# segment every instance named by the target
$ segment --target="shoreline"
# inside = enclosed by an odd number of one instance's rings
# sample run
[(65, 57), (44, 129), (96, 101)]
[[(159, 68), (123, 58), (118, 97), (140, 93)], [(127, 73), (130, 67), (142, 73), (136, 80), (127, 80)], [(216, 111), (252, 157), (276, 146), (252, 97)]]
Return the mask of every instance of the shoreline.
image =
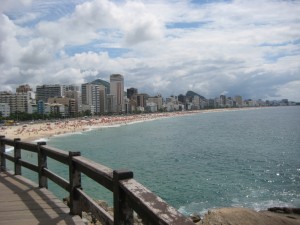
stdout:
[(239, 108), (219, 109), (199, 110), (191, 111), (169, 112), (160, 113), (142, 114), (127, 115), (115, 116), (105, 116), (93, 117), (82, 119), (68, 119), (52, 121), (47, 121), (40, 123), (34, 123), (30, 122), (18, 125), (10, 126), (5, 126), (1, 127), (0, 134), (10, 139), (19, 138), (23, 141), (28, 142), (37, 142), (43, 139), (48, 139), (52, 137), (56, 137), (62, 135), (70, 135), (78, 133), (85, 132), (96, 129), (115, 127), (156, 120), (166, 118), (172, 118), (180, 116), (192, 115), (196, 114), (207, 113), (230, 111), (261, 109), (261, 107), (254, 107), (252, 108)]

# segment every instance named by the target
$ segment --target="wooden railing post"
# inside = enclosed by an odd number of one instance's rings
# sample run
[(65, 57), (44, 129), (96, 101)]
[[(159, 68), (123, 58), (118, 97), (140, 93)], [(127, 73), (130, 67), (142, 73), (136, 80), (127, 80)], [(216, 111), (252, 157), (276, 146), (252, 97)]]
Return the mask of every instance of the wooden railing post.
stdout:
[(6, 161), (3, 155), (5, 152), (5, 145), (3, 141), (1, 140), (5, 138), (5, 136), (0, 136), (0, 171), (5, 171), (6, 169)]
[(14, 159), (15, 157), (14, 167), (15, 175), (20, 175), (22, 174), (21, 165), (20, 166), (19, 161), (21, 158), (21, 149), (19, 147), (19, 143), (21, 139), (19, 138), (15, 138), (14, 141)]
[(120, 187), (119, 182), (121, 180), (129, 179), (133, 178), (133, 172), (125, 170), (116, 170), (114, 171), (113, 172), (113, 193), (114, 201), (113, 199), (114, 207), (114, 225), (130, 225), (134, 224), (133, 215), (133, 210), (129, 205), (127, 199), (126, 201), (126, 196), (124, 192)]
[(79, 197), (76, 191), (77, 188), (81, 188), (81, 173), (76, 167), (73, 162), (72, 158), (76, 156), (80, 156), (82, 154), (79, 152), (69, 152), (69, 173), (70, 191), (69, 189), (70, 197), (70, 214), (74, 215), (78, 215), (82, 216), (82, 208)]
[(42, 145), (46, 145), (46, 142), (39, 142), (37, 143), (38, 157), (38, 171), (39, 187), (42, 188), (48, 188), (48, 181), (46, 176), (44, 176), (43, 171), (44, 168), (47, 168), (47, 157), (45, 153), (41, 148)]

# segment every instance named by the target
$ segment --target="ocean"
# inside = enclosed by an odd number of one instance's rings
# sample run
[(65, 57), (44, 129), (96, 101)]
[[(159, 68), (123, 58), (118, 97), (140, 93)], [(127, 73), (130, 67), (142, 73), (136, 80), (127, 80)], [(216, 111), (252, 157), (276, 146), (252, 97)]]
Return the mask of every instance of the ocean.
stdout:
[[(92, 130), (85, 132), (51, 138), (47, 141), (47, 145), (68, 151), (80, 151), (83, 156), (113, 169), (128, 169), (134, 172), (134, 178), (178, 210), (186, 215), (193, 213), (204, 214), (208, 209), (223, 207), (245, 207), (260, 210), (276, 206), (300, 207), (300, 107), (289, 107), (259, 108), (254, 109), (212, 112), (202, 111), (198, 114), (167, 118), (127, 125)], [(83, 189), (89, 193), (93, 198), (104, 200), (111, 203), (111, 194), (87, 178), (83, 176)], [(65, 177), (67, 168), (50, 161), (49, 168)], [(48, 188), (63, 198), (66, 193), (52, 183)], [(26, 158), (33, 157), (29, 153)]]

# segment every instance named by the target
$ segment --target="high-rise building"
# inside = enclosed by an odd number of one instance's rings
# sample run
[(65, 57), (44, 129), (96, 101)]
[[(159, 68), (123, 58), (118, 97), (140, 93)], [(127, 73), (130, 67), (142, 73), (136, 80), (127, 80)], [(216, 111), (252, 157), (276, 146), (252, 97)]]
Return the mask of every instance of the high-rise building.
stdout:
[(144, 94), (140, 93), (142, 94), (134, 94), (132, 97), (132, 99), (136, 101), (137, 108), (138, 107), (144, 107), (145, 109), (147, 101), (149, 96), (147, 95), (149, 94)]
[(85, 83), (87, 84), (82, 84), (82, 105), (84, 105), (84, 108), (87, 108), (87, 106), (93, 106), (94, 108), (94, 112), (96, 113), (100, 111), (99, 96), (99, 87), (100, 86), (89, 83)]
[(226, 105), (226, 96), (224, 95), (220, 95), (220, 107), (225, 107)]
[(100, 110), (100, 114), (103, 114), (107, 112), (107, 103), (106, 99), (107, 93), (107, 89), (104, 85), (100, 85), (99, 88), (99, 100)]
[(92, 87), (93, 85), (89, 83), (85, 83), (87, 84), (82, 84), (81, 86), (81, 90), (82, 104), (85, 105), (92, 105)]
[(124, 78), (122, 75), (118, 74), (112, 74), (110, 77), (110, 94), (113, 95), (112, 110), (114, 112), (121, 113), (119, 112), (124, 112), (125, 108), (124, 101)]
[(65, 116), (75, 116), (76, 111), (75, 108), (75, 99), (73, 98), (61, 97), (59, 98), (49, 98), (47, 103), (52, 104), (60, 104), (64, 106), (65, 107), (64, 114), (65, 112)]
[(20, 86), (16, 88), (16, 92), (19, 93), (26, 93), (33, 90), (32, 89), (28, 84), (24, 84), (26, 85), (20, 85)]
[(75, 100), (75, 113), (78, 113), (82, 111), (82, 103), (81, 92), (73, 90), (69, 90), (65, 92), (65, 97), (70, 98), (76, 99)]
[(10, 116), (10, 107), (8, 103), (0, 103), (0, 112), (2, 117), (6, 117)]
[(106, 97), (107, 104), (106, 102), (107, 108), (107, 112), (112, 113), (113, 111), (113, 106), (114, 96), (110, 94), (109, 93)]
[(147, 102), (150, 103), (155, 103), (157, 105), (157, 109), (159, 110), (163, 108), (163, 99), (161, 95), (157, 95), (159, 96), (149, 97), (148, 96)]
[(28, 106), (31, 100), (31, 92), (23, 93), (17, 93), (5, 92), (1, 92), (0, 95), (0, 102), (3, 103), (8, 103), (10, 107), (10, 112), (13, 113), (20, 112), (24, 112), (28, 113)]
[(193, 105), (192, 109), (198, 110), (199, 108), (200, 110), (200, 97), (197, 95), (194, 96), (192, 101)]
[(94, 106), (95, 112), (95, 113), (100, 114), (107, 112), (106, 99), (106, 88), (105, 86), (101, 84), (97, 85), (96, 84), (86, 83), (87, 84), (82, 84), (82, 105), (85, 105)]
[(53, 85), (38, 85), (36, 88), (36, 99), (37, 101), (42, 100), (45, 102), (47, 102), (48, 98), (59, 97), (63, 97), (64, 95), (65, 90), (65, 86), (63, 85), (55, 84)]
[(79, 93), (80, 89), (80, 86), (76, 85), (65, 85), (65, 91), (78, 91)]
[(243, 101), (242, 96), (238, 96), (238, 95), (234, 97), (235, 103), (236, 101), (236, 106), (238, 107), (242, 107), (243, 105)]
[(127, 89), (127, 98), (130, 99), (131, 99), (132, 95), (139, 93), (137, 92), (139, 91), (135, 88), (131, 88)]
[(178, 96), (178, 101), (182, 103), (183, 104), (187, 103), (186, 102), (186, 96), (181, 94), (179, 95)]

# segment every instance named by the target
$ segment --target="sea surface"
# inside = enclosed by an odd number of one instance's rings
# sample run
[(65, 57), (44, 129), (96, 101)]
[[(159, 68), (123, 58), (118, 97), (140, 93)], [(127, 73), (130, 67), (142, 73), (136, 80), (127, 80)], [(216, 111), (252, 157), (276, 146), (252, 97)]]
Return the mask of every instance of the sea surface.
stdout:
[[(86, 132), (55, 137), (48, 140), (47, 145), (68, 151), (80, 151), (83, 156), (113, 169), (121, 169), (126, 168), (134, 172), (134, 178), (184, 214), (198, 213), (202, 215), (209, 209), (223, 207), (248, 207), (256, 210), (260, 210), (275, 206), (281, 206), (300, 207), (300, 107), (280, 107), (230, 111), (210, 112), (203, 111), (198, 114), (162, 119), (127, 125), (93, 130)], [(83, 176), (83, 189), (95, 198), (105, 200), (111, 203), (111, 193), (104, 190), (87, 178)], [(67, 168), (50, 161), (48, 167), (66, 178)], [(68, 195), (55, 185), (51, 184), (49, 189), (62, 197)], [(23, 157), (31, 158), (32, 154)]]

